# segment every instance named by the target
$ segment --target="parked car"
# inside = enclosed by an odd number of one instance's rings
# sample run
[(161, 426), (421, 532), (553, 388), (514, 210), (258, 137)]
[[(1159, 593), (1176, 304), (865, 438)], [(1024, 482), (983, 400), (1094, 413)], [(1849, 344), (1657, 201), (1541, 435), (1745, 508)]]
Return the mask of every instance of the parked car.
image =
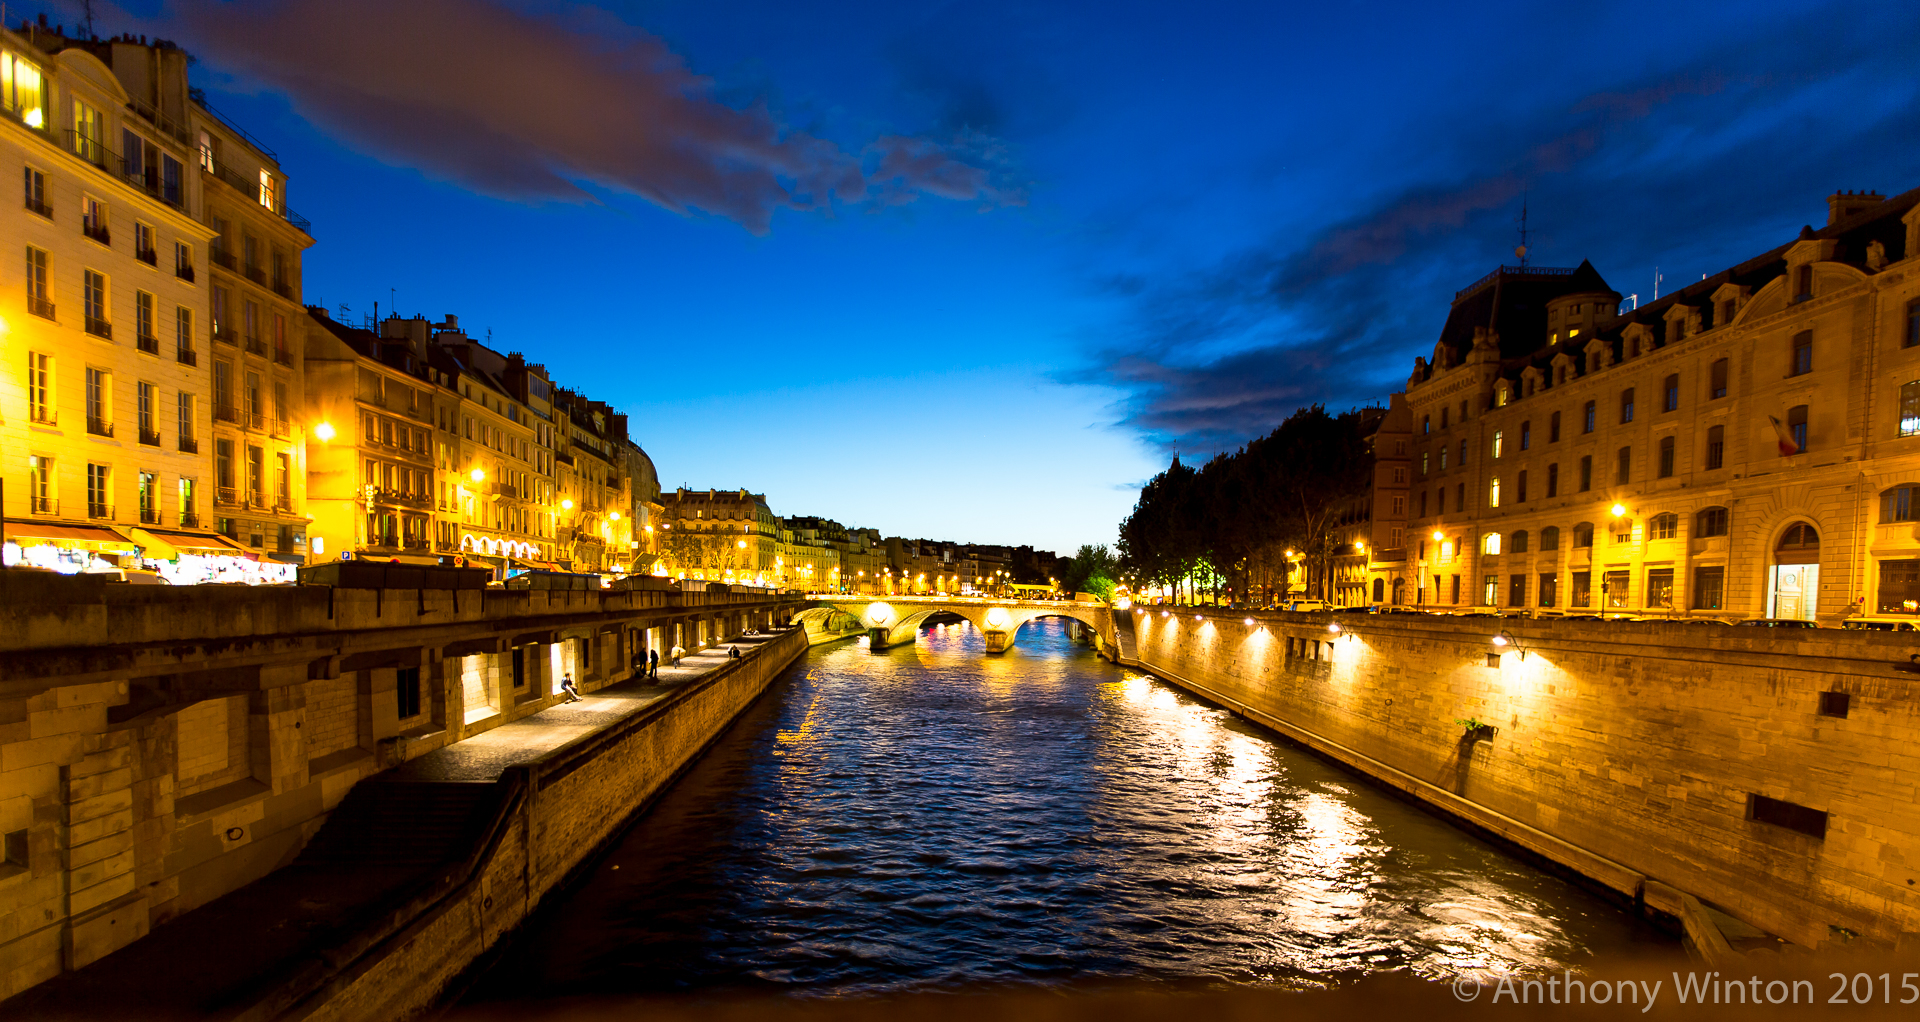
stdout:
[(1325, 601), (1316, 599), (1299, 599), (1285, 602), (1281, 605), (1281, 609), (1297, 612), (1321, 612), (1330, 609)]
[(1818, 627), (1815, 622), (1801, 619), (1754, 618), (1738, 622), (1738, 626), (1753, 627), (1780, 628), (1812, 629)]
[(166, 585), (171, 583), (154, 571), (142, 569), (113, 568), (86, 572), (86, 574), (106, 577), (107, 581), (151, 585)]
[(1878, 616), (1855, 617), (1844, 621), (1842, 627), (1849, 630), (1863, 630), (1909, 632), (1920, 631), (1920, 623), (1911, 618)]

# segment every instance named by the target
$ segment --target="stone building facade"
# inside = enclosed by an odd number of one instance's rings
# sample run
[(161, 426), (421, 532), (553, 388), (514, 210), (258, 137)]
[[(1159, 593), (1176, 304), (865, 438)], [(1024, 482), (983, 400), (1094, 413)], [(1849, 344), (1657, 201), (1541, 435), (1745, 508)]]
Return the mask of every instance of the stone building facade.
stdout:
[(1620, 310), (1621, 296), (1588, 264), (1572, 270), (1502, 267), (1458, 294), (1431, 359), (1418, 358), (1405, 395), (1413, 426), (1409, 571), (1418, 582), (1398, 602), (1430, 606), (1521, 608), (1675, 616), (1797, 618), (1832, 623), (1860, 613), (1920, 614), (1920, 509), (1913, 501), (1920, 464), (1920, 190), (1888, 200), (1873, 194), (1836, 193), (1825, 226), (1637, 309)]
[(661, 496), (661, 550), (672, 576), (685, 579), (767, 585), (776, 583), (781, 552), (781, 520), (773, 514), (763, 494), (754, 494), (744, 489), (696, 491), (682, 487)]

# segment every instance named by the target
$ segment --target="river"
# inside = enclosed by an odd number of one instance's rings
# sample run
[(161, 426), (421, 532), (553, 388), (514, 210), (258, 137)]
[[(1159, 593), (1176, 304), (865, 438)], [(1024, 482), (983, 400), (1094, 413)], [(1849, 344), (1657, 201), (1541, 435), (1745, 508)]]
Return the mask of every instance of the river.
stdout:
[(1124, 980), (1310, 986), (1388, 969), (1441, 977), (1465, 971), (1536, 971), (1673, 946), (1669, 939), (1615, 906), (1168, 685), (1100, 660), (1069, 640), (1064, 620), (1029, 623), (1012, 652), (987, 657), (980, 632), (960, 624), (923, 629), (918, 643), (874, 655), (862, 639), (812, 650), (574, 886), (550, 898), (467, 992), (467, 1003), (573, 996), (731, 995), (766, 991), (838, 995)]

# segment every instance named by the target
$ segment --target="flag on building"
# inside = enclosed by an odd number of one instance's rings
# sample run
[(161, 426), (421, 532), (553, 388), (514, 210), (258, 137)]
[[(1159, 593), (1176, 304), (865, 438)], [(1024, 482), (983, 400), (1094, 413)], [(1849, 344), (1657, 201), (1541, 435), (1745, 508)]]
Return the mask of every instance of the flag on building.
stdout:
[(1801, 449), (1790, 430), (1777, 417), (1769, 416), (1771, 422), (1778, 436), (1779, 449), (1781, 456), (1789, 456), (1799, 453)]

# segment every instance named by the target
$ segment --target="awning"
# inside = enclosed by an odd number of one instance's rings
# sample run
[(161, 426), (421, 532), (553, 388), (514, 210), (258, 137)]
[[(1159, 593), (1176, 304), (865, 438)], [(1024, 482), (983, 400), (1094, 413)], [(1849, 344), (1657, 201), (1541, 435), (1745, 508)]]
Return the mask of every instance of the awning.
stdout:
[(17, 542), (32, 541), (76, 549), (132, 553), (137, 543), (111, 528), (95, 526), (59, 524), (36, 521), (10, 520), (4, 522), (4, 538)]
[(180, 553), (167, 542), (142, 529), (134, 528), (129, 530), (128, 536), (142, 548), (142, 555), (147, 558), (159, 560), (176, 560)]
[(508, 560), (512, 563), (532, 570), (555, 571), (564, 571), (557, 563), (524, 559), (510, 556)]
[(204, 555), (245, 556), (258, 556), (218, 534), (159, 529), (141, 530), (164, 542), (180, 553)]

